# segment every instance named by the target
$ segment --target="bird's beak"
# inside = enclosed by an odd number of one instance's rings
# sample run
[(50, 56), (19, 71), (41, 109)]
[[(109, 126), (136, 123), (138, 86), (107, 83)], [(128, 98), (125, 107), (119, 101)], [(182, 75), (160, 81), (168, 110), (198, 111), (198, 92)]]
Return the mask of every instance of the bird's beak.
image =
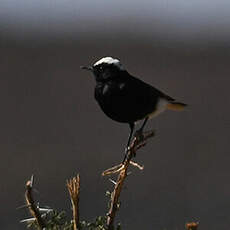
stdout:
[(92, 71), (93, 71), (93, 67), (91, 66), (80, 66), (80, 68), (85, 70)]

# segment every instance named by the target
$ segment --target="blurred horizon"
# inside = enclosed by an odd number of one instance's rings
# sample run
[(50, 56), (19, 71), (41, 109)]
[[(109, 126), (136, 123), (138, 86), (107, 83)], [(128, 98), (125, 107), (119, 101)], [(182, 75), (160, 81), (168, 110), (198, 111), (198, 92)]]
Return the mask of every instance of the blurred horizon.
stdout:
[(0, 32), (1, 36), (8, 38), (40, 40), (45, 39), (64, 39), (62, 38), (74, 39), (83, 38), (93, 33), (96, 37), (103, 34), (125, 35), (140, 39), (144, 36), (150, 39), (157, 39), (168, 42), (171, 40), (174, 41), (193, 42), (198, 43), (214, 42), (227, 43), (230, 38), (230, 32), (229, 28), (230, 20), (230, 2), (226, 0), (209, 2), (208, 0), (184, 2), (180, 0), (173, 1), (173, 3), (168, 0), (163, 1), (157, 0), (153, 1), (147, 0), (141, 2), (139, 1), (126, 2), (120, 0), (109, 2), (105, 0), (95, 1), (81, 1), (70, 0), (64, 2), (60, 0), (52, 1), (29, 1), (3, 0), (0, 5)]

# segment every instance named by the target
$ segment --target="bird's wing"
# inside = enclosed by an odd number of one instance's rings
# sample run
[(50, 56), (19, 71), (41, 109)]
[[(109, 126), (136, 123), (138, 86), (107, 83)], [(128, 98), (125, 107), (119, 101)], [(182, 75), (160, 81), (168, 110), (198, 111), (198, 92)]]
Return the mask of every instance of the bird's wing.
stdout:
[(111, 97), (109, 99), (111, 105), (110, 109), (113, 110), (113, 114), (118, 113), (117, 116), (124, 118), (124, 120), (128, 121), (136, 121), (145, 118), (147, 115), (153, 113), (156, 108), (159, 98), (165, 98), (166, 100), (173, 101), (173, 98), (166, 95), (157, 89), (142, 81), (132, 76), (129, 76), (122, 79), (117, 80), (116, 83), (111, 84), (109, 92), (111, 93)]
[(148, 95), (148, 97), (151, 96), (154, 98), (161, 97), (159, 98), (163, 98), (169, 101), (174, 101), (175, 99), (167, 95), (161, 91), (154, 87), (150, 85), (135, 77), (131, 76), (132, 77), (128, 79), (130, 80), (128, 81), (133, 82), (128, 84), (135, 85), (137, 86), (139, 91), (145, 91), (145, 95), (149, 94)]

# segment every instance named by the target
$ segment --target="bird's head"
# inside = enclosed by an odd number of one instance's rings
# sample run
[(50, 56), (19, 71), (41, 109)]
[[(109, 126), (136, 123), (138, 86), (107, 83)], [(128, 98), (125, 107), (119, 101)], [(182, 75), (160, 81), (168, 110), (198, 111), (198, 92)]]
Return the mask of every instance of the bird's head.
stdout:
[(118, 77), (123, 74), (125, 70), (119, 60), (111, 57), (105, 57), (92, 64), (94, 65), (88, 66), (83, 66), (80, 68), (91, 71), (94, 75), (96, 79), (96, 81), (101, 82), (111, 79), (117, 78)]

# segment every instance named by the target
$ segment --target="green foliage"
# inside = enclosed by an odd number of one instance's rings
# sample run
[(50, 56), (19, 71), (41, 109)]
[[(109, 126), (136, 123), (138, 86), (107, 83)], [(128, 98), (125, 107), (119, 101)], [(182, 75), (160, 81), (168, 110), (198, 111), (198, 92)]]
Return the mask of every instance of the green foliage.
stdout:
[[(46, 230), (73, 230), (73, 225), (72, 221), (68, 221), (67, 218), (67, 217), (64, 211), (59, 212), (55, 211), (51, 211), (53, 212), (50, 212), (44, 216), (44, 220), (46, 224)], [(98, 216), (92, 222), (84, 221), (86, 220), (80, 221), (80, 229), (83, 230), (107, 230), (106, 225), (106, 216)], [(27, 228), (30, 229), (39, 229), (38, 226), (35, 221), (33, 221), (28, 223), (27, 224)], [(116, 228), (113, 230), (121, 230), (121, 226), (119, 223)]]
[(96, 218), (94, 222), (90, 222), (82, 221), (81, 223), (81, 227), (82, 229), (93, 230), (106, 230), (106, 217), (104, 216), (100, 216)]
[[(67, 221), (66, 219), (66, 215), (64, 211), (59, 212), (59, 214), (57, 211), (53, 211), (48, 213), (43, 217), (45, 224), (46, 222), (46, 230), (71, 230), (73, 229), (73, 225), (72, 223)], [(27, 223), (27, 228), (35, 229), (39, 229), (37, 223), (34, 221)]]

